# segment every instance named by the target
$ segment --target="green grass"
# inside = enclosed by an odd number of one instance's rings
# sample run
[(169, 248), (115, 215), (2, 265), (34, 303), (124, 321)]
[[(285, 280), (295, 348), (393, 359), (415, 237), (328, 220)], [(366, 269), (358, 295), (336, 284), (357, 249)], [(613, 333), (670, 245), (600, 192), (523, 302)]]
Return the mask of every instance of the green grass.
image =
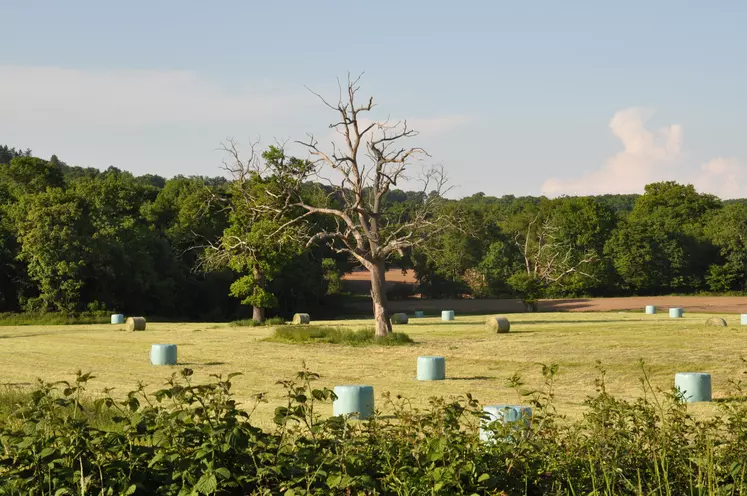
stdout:
[(0, 313), (0, 326), (19, 326), (42, 325), (62, 325), (85, 324), (104, 324), (110, 322), (110, 316), (106, 315), (92, 314), (87, 313), (79, 314), (67, 314), (54, 312), (44, 313)]
[(300, 326), (286, 326), (275, 329), (273, 335), (266, 340), (270, 341), (299, 344), (319, 343), (336, 344), (355, 346), (375, 345), (380, 346), (396, 346), (412, 344), (415, 342), (404, 332), (394, 332), (385, 338), (376, 338), (374, 328), (354, 329), (347, 329), (343, 327), (339, 327), (308, 325)]
[[(143, 381), (151, 392), (161, 386), (180, 367), (191, 367), (198, 376), (243, 372), (232, 380), (238, 400), (249, 406), (255, 393), (267, 392), (268, 404), (261, 405), (256, 412), (258, 422), (270, 425), (275, 407), (286, 401), (275, 385), (278, 379), (293, 376), (305, 362), (309, 369), (320, 374), (319, 386), (366, 384), (374, 386), (378, 402), (385, 391), (411, 398), (415, 406), (426, 406), (431, 396), (452, 396), (469, 392), (485, 404), (514, 404), (520, 401), (513, 390), (506, 386), (507, 378), (518, 372), (527, 385), (535, 386), (543, 383), (539, 363), (560, 365), (554, 391), (559, 412), (578, 419), (586, 410), (582, 402), (595, 392), (596, 363), (599, 359), (608, 371), (607, 386), (611, 394), (631, 400), (641, 395), (639, 359), (645, 360), (654, 388), (670, 390), (675, 372), (699, 371), (711, 373), (715, 400), (729, 397), (730, 380), (747, 379), (740, 356), (747, 356), (747, 327), (739, 326), (739, 315), (725, 315), (729, 328), (706, 327), (704, 323), (712, 314), (686, 313), (683, 319), (669, 319), (665, 313), (650, 316), (639, 313), (561, 313), (510, 314), (511, 333), (497, 334), (485, 331), (486, 316), (457, 315), (455, 322), (442, 322), (439, 317), (411, 319), (409, 324), (394, 328), (405, 331), (416, 342), (408, 346), (384, 346), (376, 342), (367, 346), (341, 346), (321, 342), (313, 346), (268, 340), (275, 333), (272, 327), (233, 327), (225, 323), (173, 323), (149, 322), (145, 332), (126, 332), (123, 325), (18, 326), (0, 328), (0, 383), (33, 383), (37, 377), (47, 380), (73, 379), (76, 370), (92, 371), (96, 377), (88, 391), (94, 396), (105, 387), (115, 387), (113, 395), (122, 395)], [(447, 358), (447, 380), (436, 382), (415, 381), (417, 356), (438, 354)], [(177, 343), (179, 367), (155, 367), (148, 362), (152, 343)], [(337, 321), (317, 321), (316, 325), (354, 331), (372, 327), (372, 319)], [(690, 405), (689, 410), (708, 417), (715, 410), (716, 402)], [(283, 330), (300, 329), (308, 326), (283, 326)]]
[(0, 421), (6, 418), (16, 409), (19, 404), (26, 402), (29, 398), (29, 388), (9, 385), (0, 386)]
[(237, 327), (248, 327), (271, 326), (278, 326), (285, 325), (286, 322), (284, 318), (280, 317), (273, 317), (265, 320), (264, 322), (260, 322), (252, 319), (246, 319), (234, 321), (229, 324), (230, 326)]
[[(30, 403), (31, 397), (31, 393), (39, 384), (30, 384), (26, 385), (0, 385), (0, 423), (5, 422), (12, 424), (22, 425), (24, 419), (20, 418), (14, 418), (13, 414), (18, 412), (19, 408)], [(93, 397), (85, 396), (81, 402), (85, 407), (86, 416), (91, 425), (97, 428), (109, 430), (119, 430), (120, 428), (113, 419), (117, 414), (116, 410), (104, 408), (96, 409), (93, 404)], [(73, 415), (73, 409), (71, 406), (67, 408), (61, 409), (60, 413), (64, 414)], [(62, 397), (59, 390), (56, 397)]]

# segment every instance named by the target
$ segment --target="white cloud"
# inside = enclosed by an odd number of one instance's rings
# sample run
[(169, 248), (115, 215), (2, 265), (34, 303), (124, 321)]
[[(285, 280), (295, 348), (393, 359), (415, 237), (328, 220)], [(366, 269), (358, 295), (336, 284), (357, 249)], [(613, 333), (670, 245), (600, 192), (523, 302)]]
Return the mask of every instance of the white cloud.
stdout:
[(76, 126), (83, 128), (128, 128), (152, 125), (240, 119), (266, 115), (280, 111), (289, 111), (289, 105), (309, 101), (308, 96), (302, 90), (290, 95), (266, 89), (246, 88), (232, 91), (192, 72), (184, 71), (112, 70), (85, 70), (45, 67), (0, 66), (0, 106), (6, 119), (10, 118), (18, 125), (31, 125), (41, 127)]
[(636, 192), (642, 191), (645, 185), (652, 182), (675, 178), (678, 163), (683, 157), (682, 141), (683, 137), (682, 127), (676, 124), (665, 127), (653, 132), (645, 129), (645, 122), (652, 114), (652, 110), (640, 108), (629, 108), (616, 113), (609, 123), (611, 131), (622, 142), (623, 150), (608, 159), (601, 169), (588, 173), (577, 179), (549, 179), (542, 186), (542, 193), (551, 196), (563, 194), (575, 195)]
[(702, 165), (699, 172), (695, 176), (693, 182), (699, 191), (715, 194), (721, 198), (725, 199), (741, 197), (747, 196), (747, 167), (734, 158), (726, 157), (718, 157)]
[(586, 173), (577, 179), (550, 178), (542, 185), (541, 192), (547, 196), (628, 193), (642, 193), (645, 185), (654, 182), (671, 180), (694, 185), (698, 191), (716, 194), (722, 198), (747, 197), (747, 168), (733, 157), (718, 157), (698, 167), (689, 159), (683, 148), (683, 129), (679, 124), (673, 124), (651, 132), (644, 125), (653, 112), (649, 109), (629, 108), (616, 113), (609, 123), (611, 131), (622, 143), (624, 149), (608, 159), (600, 169)]

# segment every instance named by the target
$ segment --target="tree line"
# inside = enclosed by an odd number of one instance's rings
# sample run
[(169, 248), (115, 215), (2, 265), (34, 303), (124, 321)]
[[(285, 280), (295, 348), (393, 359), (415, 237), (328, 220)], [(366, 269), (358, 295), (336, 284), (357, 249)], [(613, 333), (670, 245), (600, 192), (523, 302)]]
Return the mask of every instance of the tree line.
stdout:
[[(418, 174), (413, 165), (415, 157), (428, 157), (423, 149), (402, 145), (418, 135), (403, 122), (376, 121), (366, 117), (374, 107), (373, 98), (357, 102), (358, 79), (349, 81), (336, 104), (321, 100), (334, 114), (333, 127), (342, 140), (325, 148), (312, 136), (297, 143), (308, 151), (308, 159), (288, 156), (282, 146), (249, 146), (245, 155), (235, 141), (224, 143), (223, 177), (179, 176), (168, 179), (155, 175), (136, 176), (113, 167), (103, 170), (70, 166), (53, 155), (48, 161), (23, 150), (0, 145), (0, 312), (120, 312), (193, 320), (226, 320), (250, 314), (257, 321), (265, 320), (265, 311), (286, 316), (296, 311), (336, 312), (344, 301), (341, 275), (357, 265), (369, 271), (377, 336), (391, 333), (386, 301), (419, 293), (426, 298), (521, 298), (532, 311), (538, 298), (710, 292), (741, 292), (747, 290), (747, 201), (724, 201), (684, 184), (661, 182), (647, 185), (643, 194), (548, 198), (474, 195), (456, 200), (447, 198), (448, 182), (444, 166), (425, 166)], [(414, 270), (418, 286), (399, 284), (385, 292), (386, 267)], [(399, 188), (405, 177), (420, 187), (410, 192)]]
[[(53, 155), (48, 161), (31, 155), (31, 151), (0, 146), (0, 312), (48, 312), (113, 311), (190, 320), (224, 320), (242, 317), (245, 313), (231, 286), (241, 279), (241, 267), (204, 267), (201, 263), (203, 247), (219, 238), (230, 226), (230, 213), (219, 203), (209, 201), (213, 195), (230, 195), (231, 182), (222, 177), (175, 177), (168, 179), (154, 175), (136, 176), (113, 167), (103, 170), (70, 166)], [(339, 291), (339, 275), (346, 269), (344, 262), (320, 246), (295, 253), (284, 262), (283, 271), (267, 288), (275, 297), (271, 303), (276, 313), (288, 313), (300, 306), (314, 307), (323, 303), (326, 293)]]
[[(224, 232), (241, 229), (242, 222), (257, 224), (209, 199), (216, 194), (226, 198), (239, 183), (220, 177), (182, 177), (136, 176), (112, 167), (105, 170), (69, 166), (54, 156), (47, 161), (5, 146), (0, 148), (0, 305), (2, 311), (76, 311), (102, 309), (198, 319), (225, 319), (241, 313), (239, 304), (254, 292), (257, 274), (238, 263), (231, 266), (201, 264), (203, 249), (219, 242)], [(388, 264), (416, 272), (418, 288), (395, 288), (389, 296), (396, 298), (417, 291), (430, 298), (463, 297), (557, 297), (745, 291), (747, 284), (747, 202), (725, 201), (696, 191), (692, 185), (664, 182), (647, 185), (644, 194), (557, 198), (472, 195), (458, 200), (443, 200), (438, 209), (460, 220), (429, 236), (425, 242), (396, 256)], [(276, 251), (263, 257), (264, 268), (271, 280), (253, 302), (281, 313), (319, 304), (327, 295), (341, 292), (340, 275), (354, 265), (347, 255), (339, 256), (323, 244), (299, 245), (283, 254), (278, 237), (266, 245)], [(395, 190), (388, 192), (384, 207), (403, 218), (419, 204), (420, 193)], [(274, 147), (266, 156), (275, 161), (280, 151)], [(315, 220), (317, 233), (325, 219)], [(267, 222), (260, 228), (273, 229)]]

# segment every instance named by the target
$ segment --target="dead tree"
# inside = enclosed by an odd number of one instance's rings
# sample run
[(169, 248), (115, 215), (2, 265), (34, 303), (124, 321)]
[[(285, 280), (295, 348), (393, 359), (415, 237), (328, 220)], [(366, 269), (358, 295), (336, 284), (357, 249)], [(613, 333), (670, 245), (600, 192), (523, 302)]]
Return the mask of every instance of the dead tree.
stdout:
[[(313, 135), (298, 143), (307, 148), (318, 170), (331, 175), (324, 178), (330, 186), (326, 204), (322, 206), (300, 201), (294, 204), (306, 212), (300, 217), (315, 216), (328, 216), (334, 219), (335, 228), (322, 230), (311, 237), (308, 242), (325, 241), (337, 252), (349, 254), (370, 272), (371, 290), (377, 337), (387, 336), (391, 331), (385, 288), (385, 262), (395, 254), (424, 241), (427, 235), (443, 229), (449, 224), (448, 219), (439, 215), (437, 207), (445, 190), (447, 180), (442, 166), (426, 168), (415, 178), (407, 177), (406, 172), (416, 158), (428, 156), (422, 148), (403, 146), (403, 142), (417, 135), (405, 122), (375, 121), (366, 118), (375, 106), (372, 97), (362, 104), (355, 101), (360, 77), (349, 81), (346, 88), (340, 87), (340, 94), (337, 104), (332, 104), (316, 93), (323, 103), (337, 114), (337, 120), (329, 126), (341, 135), (342, 145), (332, 143), (325, 152)], [(417, 179), (421, 185), (417, 203), (402, 216), (390, 212), (386, 200), (390, 189), (404, 179)]]
[(572, 245), (558, 236), (558, 227), (553, 224), (552, 218), (542, 220), (540, 212), (529, 221), (525, 231), (516, 233), (514, 240), (522, 255), (527, 276), (537, 281), (543, 288), (555, 284), (563, 287), (564, 279), (575, 273), (590, 277), (592, 276), (583, 270), (585, 266), (598, 260), (597, 254), (592, 250), (587, 250), (581, 253)]

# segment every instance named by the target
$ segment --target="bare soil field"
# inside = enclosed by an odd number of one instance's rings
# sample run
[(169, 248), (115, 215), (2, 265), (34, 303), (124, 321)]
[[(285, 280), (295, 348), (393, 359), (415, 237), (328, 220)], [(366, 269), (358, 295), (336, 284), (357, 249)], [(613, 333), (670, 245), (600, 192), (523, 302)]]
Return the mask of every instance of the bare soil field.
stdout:
[[(581, 298), (577, 299), (554, 299), (540, 300), (538, 308), (542, 312), (555, 312), (559, 311), (580, 312), (629, 311), (641, 310), (647, 305), (654, 305), (665, 311), (671, 307), (683, 307), (686, 312), (709, 313), (747, 313), (747, 297), (725, 296), (656, 296), (648, 297)], [(513, 313), (524, 312), (525, 308), (519, 299), (454, 299), (434, 300), (414, 299), (403, 301), (390, 301), (390, 310), (396, 312), (411, 312), (415, 310), (422, 310), (428, 312), (439, 312), (444, 309), (467, 313)], [(343, 278), (348, 289), (357, 294), (370, 294), (370, 277), (368, 271), (360, 270), (346, 274)], [(415, 272), (392, 268), (385, 273), (388, 286), (398, 283), (416, 284)], [(347, 306), (357, 312), (371, 312), (370, 302), (358, 302)]]
[[(717, 296), (656, 296), (650, 297), (587, 298), (571, 299), (539, 300), (538, 307), (539, 312), (594, 312), (617, 311), (642, 311), (646, 305), (654, 305), (665, 312), (671, 307), (682, 307), (687, 312), (718, 314), (735, 314), (747, 313), (747, 297)], [(428, 313), (440, 312), (442, 310), (453, 310), (458, 313), (515, 313), (524, 312), (525, 308), (520, 300), (512, 299), (449, 299), (437, 300), (413, 299), (389, 302), (390, 312), (411, 312), (415, 310), (422, 310)], [(371, 304), (365, 300), (347, 305), (348, 309), (358, 312), (371, 312)]]
[[(386, 271), (385, 278), (387, 282), (396, 283), (400, 282), (413, 284), (417, 282), (414, 271), (408, 270), (404, 272), (400, 269), (392, 268)], [(348, 281), (365, 281), (370, 283), (370, 273), (366, 270), (355, 270), (355, 271), (348, 273), (343, 276), (343, 280)]]

